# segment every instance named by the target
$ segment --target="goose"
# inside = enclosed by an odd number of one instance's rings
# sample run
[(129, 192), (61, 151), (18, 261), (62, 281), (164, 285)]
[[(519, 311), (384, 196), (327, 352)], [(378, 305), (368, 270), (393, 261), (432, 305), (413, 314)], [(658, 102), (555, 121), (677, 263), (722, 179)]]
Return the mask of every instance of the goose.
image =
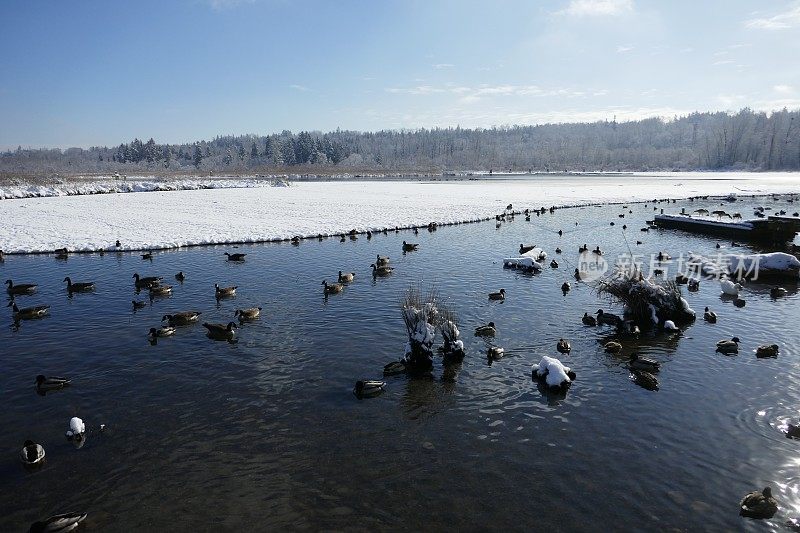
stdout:
[(559, 266), (558, 262), (554, 259), (553, 259), (550, 264), (551, 267), (554, 268), (558, 268)]
[(356, 382), (353, 391), (354, 393), (359, 399), (377, 396), (385, 390), (386, 383), (384, 381), (372, 380), (360, 380)]
[(291, 243), (294, 245), (299, 245), (301, 240), (302, 239), (298, 236), (295, 236), (291, 238)]
[(634, 353), (629, 361), (628, 366), (630, 369), (647, 371), (651, 373), (660, 371), (660, 363), (652, 359), (639, 356), (638, 354)]
[(687, 282), (687, 289), (692, 292), (695, 292), (699, 290), (700, 284), (699, 280), (694, 278), (689, 278)]
[(169, 326), (189, 325), (198, 321), (199, 317), (202, 313), (195, 311), (185, 311), (171, 314), (167, 314), (162, 317), (162, 321), (168, 321)]
[(237, 286), (221, 287), (215, 283), (215, 295), (217, 299), (221, 298), (235, 295), (236, 289), (238, 288)]
[(689, 278), (683, 274), (680, 274), (676, 275), (675, 280), (676, 284), (680, 285), (684, 285), (689, 283)]
[(405, 241), (403, 241), (402, 246), (402, 250), (407, 252), (408, 251), (413, 251), (418, 249), (419, 244), (408, 243)]
[(776, 286), (770, 289), (770, 296), (773, 298), (777, 298), (785, 296), (787, 294), (787, 290), (784, 288)]
[(48, 313), (50, 306), (45, 305), (28, 307), (20, 309), (12, 298), (7, 307), (12, 307), (14, 320), (23, 319), (34, 319), (43, 317)]
[(709, 307), (705, 307), (704, 316), (704, 320), (705, 320), (710, 323), (716, 323), (717, 321), (717, 317), (716, 313), (710, 310)]
[(355, 276), (354, 272), (347, 273), (343, 273), (340, 269), (339, 273), (338, 280), (341, 283), (349, 283), (353, 281)]
[(490, 347), (487, 351), (487, 356), (489, 360), (498, 360), (504, 357), (504, 349), (500, 347)]
[(390, 260), (391, 259), (387, 256), (381, 256), (377, 253), (375, 265), (379, 267), (388, 265)]
[(772, 496), (771, 487), (766, 487), (761, 491), (755, 491), (747, 494), (740, 502), (740, 515), (747, 517), (760, 519), (771, 518), (777, 512), (778, 508), (777, 502)]
[(166, 326), (158, 328), (150, 328), (148, 335), (152, 338), (162, 337), (166, 337), (174, 335), (176, 331), (176, 328), (171, 326)]
[(405, 362), (401, 361), (393, 361), (384, 366), (383, 372), (384, 376), (388, 376), (395, 375), (406, 372), (407, 368)]
[(664, 330), (669, 331), (679, 331), (679, 329), (676, 325), (672, 320), (666, 320), (663, 325)]
[(488, 324), (479, 326), (475, 328), (475, 336), (496, 336), (496, 328), (494, 322), (489, 322)]
[(70, 277), (65, 277), (63, 281), (67, 283), (67, 289), (69, 293), (82, 292), (89, 292), (94, 290), (95, 286), (94, 282), (77, 282), (73, 283)]
[(612, 354), (619, 353), (622, 349), (622, 344), (616, 341), (610, 341), (604, 344), (604, 348), (607, 353), (614, 353)]
[(23, 463), (27, 466), (36, 466), (43, 463), (45, 456), (45, 450), (41, 445), (27, 439), (24, 443), (20, 453), (20, 457)]
[(147, 303), (143, 301), (132, 300), (133, 310), (141, 309), (145, 307), (146, 307)]
[(570, 283), (565, 281), (562, 285), (561, 288), (562, 292), (565, 293), (569, 292), (571, 290), (571, 286)]
[(584, 325), (591, 326), (596, 326), (597, 322), (596, 318), (592, 316), (585, 312), (582, 318), (582, 322)]
[(144, 277), (140, 277), (138, 273), (134, 273), (133, 276), (135, 283), (136, 288), (148, 288), (159, 283), (163, 278), (156, 276)]
[(323, 280), (322, 284), (325, 288), (323, 290), (324, 294), (334, 294), (338, 293), (342, 291), (344, 287), (341, 283), (336, 283), (328, 284), (327, 281)]
[(51, 376), (37, 375), (35, 381), (37, 390), (42, 391), (58, 390), (68, 386), (71, 382), (70, 378)]
[(116, 248), (120, 248), (121, 246), (121, 244), (120, 240), (116, 240), (115, 245)]
[(170, 295), (172, 291), (172, 286), (168, 285), (157, 285), (149, 287), (149, 293), (151, 297), (159, 296), (163, 296)]
[(761, 345), (757, 347), (755, 351), (758, 358), (773, 358), (778, 356), (779, 347), (776, 343), (771, 345)]
[(374, 264), (370, 265), (373, 270), (373, 276), (385, 276), (391, 274), (395, 268), (389, 266), (385, 264), (381, 266), (377, 266)]
[(185, 280), (185, 276), (183, 272), (181, 271), (175, 275), (175, 278), (178, 282), (183, 283)]
[(528, 245), (520, 244), (519, 251), (519, 255), (522, 255), (532, 250), (537, 246), (535, 245)]
[(224, 255), (226, 255), (228, 261), (235, 261), (237, 262), (244, 261), (247, 254), (243, 253), (235, 253), (231, 254), (225, 251)]
[(148, 260), (152, 261), (153, 257), (153, 253), (151, 252), (145, 252), (147, 253), (141, 254), (142, 261), (143, 260)]
[(505, 289), (501, 288), (498, 292), (489, 293), (488, 298), (491, 300), (504, 300), (505, 298)]
[(558, 341), (556, 348), (559, 353), (565, 354), (569, 354), (571, 350), (571, 344), (567, 341), (562, 338)]
[(745, 307), (746, 303), (746, 300), (737, 297), (733, 302), (734, 306), (740, 308)]
[(230, 340), (234, 337), (237, 326), (235, 322), (230, 322), (226, 325), (220, 324), (203, 323), (203, 325), (208, 331), (208, 335), (213, 338)]
[(43, 521), (36, 521), (30, 526), (29, 533), (65, 533), (73, 530), (79, 526), (82, 521), (86, 519), (88, 513), (80, 513), (71, 512), (52, 516)]
[(583, 246), (579, 247), (579, 254), (581, 254), (588, 251), (588, 247), (585, 243)]
[(727, 279), (720, 280), (720, 285), (722, 292), (727, 295), (734, 296), (738, 296), (739, 292), (742, 288), (740, 284), (731, 281)]
[(622, 323), (622, 319), (617, 315), (610, 313), (604, 312), (601, 308), (595, 313), (597, 316), (597, 322), (600, 324), (606, 324), (616, 326), (618, 327)]
[(72, 417), (69, 422), (69, 428), (66, 433), (67, 438), (71, 440), (71, 439), (82, 440), (85, 433), (85, 425), (81, 418), (76, 417)]
[(238, 316), (240, 321), (252, 320), (258, 318), (263, 307), (252, 307), (254, 308), (238, 309), (234, 312), (234, 317)]
[(800, 439), (800, 424), (794, 424), (788, 423), (786, 434), (787, 438)]
[(581, 281), (581, 276), (580, 272), (578, 268), (575, 268), (574, 273), (574, 277), (576, 281)]
[(603, 255), (603, 252), (601, 251), (599, 246), (598, 246), (591, 252), (597, 255)]
[(557, 254), (561, 254), (562, 252), (561, 248), (559, 247), (558, 246), (555, 250), (556, 255)]
[(671, 259), (670, 255), (660, 251), (657, 257), (659, 262), (664, 262), (669, 260)]
[(721, 340), (716, 343), (716, 351), (724, 354), (733, 353), (738, 353), (738, 344), (741, 340), (737, 337), (733, 337), (732, 339), (728, 340)]
[(645, 370), (632, 369), (630, 372), (634, 382), (638, 385), (648, 390), (658, 390), (659, 386), (658, 378), (651, 373)]
[(9, 295), (26, 294), (31, 294), (35, 292), (37, 288), (37, 284), (22, 284), (14, 285), (12, 280), (8, 279), (5, 283), (7, 286), (7, 292)]
[(67, 248), (60, 248), (54, 250), (55, 256), (56, 259), (60, 260), (64, 260), (68, 259), (68, 252)]

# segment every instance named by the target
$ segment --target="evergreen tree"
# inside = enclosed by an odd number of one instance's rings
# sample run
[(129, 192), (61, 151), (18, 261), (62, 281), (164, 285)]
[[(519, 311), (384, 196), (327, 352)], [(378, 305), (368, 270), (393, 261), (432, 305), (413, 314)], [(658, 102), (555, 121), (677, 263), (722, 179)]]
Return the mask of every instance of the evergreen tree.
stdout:
[(203, 155), (201, 149), (199, 145), (195, 145), (195, 148), (193, 158), (193, 163), (196, 168), (199, 168), (201, 164), (203, 159)]

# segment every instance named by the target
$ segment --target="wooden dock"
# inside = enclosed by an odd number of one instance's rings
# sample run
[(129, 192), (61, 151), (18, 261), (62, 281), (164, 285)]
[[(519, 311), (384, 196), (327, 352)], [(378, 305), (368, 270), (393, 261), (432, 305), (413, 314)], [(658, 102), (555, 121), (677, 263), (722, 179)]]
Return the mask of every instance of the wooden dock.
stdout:
[(723, 236), (743, 240), (774, 243), (782, 245), (793, 240), (800, 229), (800, 220), (793, 217), (785, 217), (771, 216), (765, 219), (754, 219), (735, 222), (731, 221), (715, 220), (708, 217), (703, 218), (686, 215), (655, 215), (654, 226), (667, 229), (675, 229), (695, 233)]

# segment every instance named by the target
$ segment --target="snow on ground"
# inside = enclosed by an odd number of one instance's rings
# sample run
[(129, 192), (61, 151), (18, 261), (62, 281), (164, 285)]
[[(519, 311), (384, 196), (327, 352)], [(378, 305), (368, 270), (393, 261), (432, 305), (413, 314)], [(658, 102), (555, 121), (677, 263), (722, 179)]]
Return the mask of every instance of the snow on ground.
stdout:
[(493, 216), (511, 202), (517, 210), (552, 205), (576, 205), (708, 195), (777, 193), (800, 192), (800, 177), (796, 174), (723, 174), (696, 173), (665, 176), (574, 176), (446, 181), (341, 181), (297, 182), (288, 187), (223, 188), (123, 194), (105, 194), (0, 200), (0, 248), (6, 252), (50, 251), (63, 247), (76, 251), (111, 248), (118, 238), (126, 250), (164, 248), (203, 244), (267, 241), (322, 234), (337, 234), (354, 229), (361, 231), (426, 224), (468, 221)]

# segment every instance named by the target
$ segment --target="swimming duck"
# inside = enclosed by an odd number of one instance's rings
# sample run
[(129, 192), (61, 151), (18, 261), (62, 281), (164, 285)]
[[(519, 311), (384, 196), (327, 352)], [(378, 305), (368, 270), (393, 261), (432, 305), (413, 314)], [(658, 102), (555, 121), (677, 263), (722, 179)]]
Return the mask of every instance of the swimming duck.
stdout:
[(407, 371), (407, 365), (402, 361), (393, 361), (384, 366), (383, 373), (386, 376), (396, 375)]
[(519, 251), (519, 255), (522, 255), (532, 250), (537, 246), (535, 245), (528, 245), (520, 244)]
[(561, 248), (559, 247), (558, 246), (555, 250), (556, 255), (557, 254), (561, 254), (562, 252)]
[(489, 360), (498, 360), (504, 357), (504, 349), (499, 347), (490, 347), (487, 351), (487, 356)]
[(746, 302), (744, 299), (740, 298), (736, 298), (733, 303), (735, 307), (741, 308), (746, 306)]
[(770, 289), (770, 296), (773, 298), (778, 298), (786, 295), (788, 291), (784, 288), (776, 286)]
[(236, 289), (238, 288), (237, 286), (221, 287), (217, 284), (215, 284), (215, 295), (217, 299), (221, 298), (235, 295)]
[(7, 292), (9, 295), (26, 294), (31, 294), (36, 291), (37, 285), (35, 284), (22, 284), (14, 285), (12, 280), (8, 279), (5, 283), (7, 286)]
[(601, 308), (595, 313), (597, 316), (597, 322), (600, 324), (605, 324), (612, 325), (617, 327), (622, 324), (622, 319), (617, 315), (610, 313), (604, 312)]
[(382, 381), (374, 380), (360, 380), (356, 382), (353, 392), (359, 399), (364, 398), (377, 396), (384, 391), (386, 383)]
[(238, 309), (234, 312), (234, 317), (238, 316), (240, 321), (253, 320), (259, 317), (262, 307), (252, 307), (254, 308)]
[(235, 253), (231, 254), (225, 251), (224, 255), (226, 255), (228, 261), (232, 261), (239, 262), (244, 261), (247, 254), (243, 253)]
[(596, 326), (597, 322), (596, 318), (592, 316), (585, 312), (582, 318), (582, 322), (584, 325), (591, 326)]
[(141, 254), (142, 261), (143, 260), (148, 260), (152, 261), (153, 255), (153, 253), (151, 252), (147, 252), (143, 254)]
[(588, 247), (585, 243), (583, 246), (579, 247), (579, 254), (583, 253), (588, 251)]
[(787, 438), (800, 439), (800, 424), (794, 424), (788, 423), (787, 430), (786, 434)]
[(496, 336), (496, 328), (494, 322), (489, 322), (488, 324), (479, 326), (475, 328), (475, 336)]
[(571, 350), (571, 344), (567, 341), (562, 338), (558, 341), (556, 348), (559, 353), (565, 354), (569, 354)]
[(379, 267), (385, 266), (389, 264), (390, 258), (387, 256), (381, 256), (378, 254), (376, 258), (376, 260), (375, 264)]
[(683, 274), (678, 274), (676, 275), (675, 280), (676, 284), (681, 285), (688, 284), (689, 280), (689, 278)]
[(724, 280), (720, 280), (720, 285), (722, 292), (727, 295), (734, 296), (738, 296), (739, 292), (742, 288), (740, 284), (731, 281), (727, 279), (722, 279)]
[(771, 345), (762, 345), (757, 347), (755, 351), (758, 358), (771, 358), (778, 357), (779, 347), (776, 343)]
[(20, 309), (12, 298), (7, 307), (12, 307), (14, 320), (23, 319), (34, 319), (44, 317), (48, 312), (50, 306), (45, 305), (28, 307)]
[(622, 344), (616, 341), (610, 341), (604, 344), (604, 348), (607, 353), (619, 353), (622, 349)]
[(699, 290), (700, 284), (699, 280), (698, 280), (694, 278), (689, 278), (687, 282), (687, 289), (692, 292), (696, 292)]
[(353, 281), (355, 276), (354, 272), (347, 273), (343, 273), (340, 269), (338, 279), (339, 283), (349, 283)]
[(377, 266), (374, 264), (369, 265), (373, 270), (373, 276), (385, 276), (391, 274), (395, 268), (389, 266), (385, 264), (381, 266)]
[(634, 382), (638, 385), (648, 390), (658, 390), (659, 386), (658, 378), (651, 373), (645, 370), (632, 369), (630, 372)]
[(71, 440), (71, 439), (82, 440), (85, 433), (85, 425), (81, 418), (76, 417), (72, 417), (69, 422), (69, 428), (66, 433), (67, 438)]
[(705, 307), (704, 316), (704, 320), (705, 320), (710, 323), (716, 323), (717, 321), (717, 317), (716, 313), (710, 310), (709, 307)]
[(747, 494), (740, 502), (740, 515), (742, 516), (759, 519), (770, 518), (777, 512), (778, 506), (777, 502), (772, 496), (771, 487), (766, 487), (761, 491), (755, 491)]
[(741, 340), (737, 337), (733, 337), (732, 339), (728, 340), (721, 340), (716, 343), (717, 351), (724, 354), (733, 353), (738, 353), (739, 348), (738, 344)]
[(597, 255), (603, 255), (603, 253), (600, 249), (598, 245), (592, 252)]
[(554, 259), (553, 259), (550, 264), (551, 267), (554, 268), (558, 268), (559, 266), (558, 262)]
[(58, 390), (68, 386), (71, 382), (69, 378), (52, 376), (47, 377), (43, 375), (37, 375), (35, 381), (37, 388), (37, 390), (42, 391)]
[(676, 325), (672, 320), (666, 320), (663, 325), (664, 330), (669, 331), (679, 331), (679, 329)]
[(230, 322), (226, 325), (220, 324), (203, 323), (203, 325), (208, 331), (209, 336), (216, 339), (229, 340), (234, 337), (237, 326), (235, 322)]
[(336, 283), (328, 284), (327, 281), (323, 280), (322, 284), (325, 288), (323, 290), (324, 294), (334, 294), (338, 293), (342, 291), (344, 287), (341, 283)]
[(291, 238), (291, 243), (294, 245), (299, 245), (301, 240), (302, 239), (298, 236), (295, 236)]
[(166, 326), (158, 328), (150, 328), (148, 335), (152, 338), (161, 337), (166, 337), (174, 335), (176, 331), (176, 328), (171, 326)]
[(39, 465), (44, 461), (45, 455), (45, 450), (41, 445), (27, 439), (24, 443), (20, 453), (20, 457), (23, 463), (27, 466), (35, 466)]
[(647, 371), (648, 372), (658, 372), (660, 369), (660, 363), (652, 359), (639, 356), (638, 354), (634, 353), (629, 361), (628, 366), (630, 369)]
[(160, 296), (170, 295), (172, 291), (172, 286), (168, 285), (158, 285), (149, 287), (149, 293), (151, 297)]
[(578, 268), (575, 268), (574, 273), (574, 277), (576, 281), (581, 281), (581, 276), (580, 272)]
[(140, 309), (146, 307), (147, 303), (143, 301), (132, 300), (133, 309), (135, 310)]
[(135, 283), (136, 288), (148, 288), (159, 283), (163, 278), (155, 276), (145, 277), (139, 277), (138, 273), (134, 273), (133, 276)]
[(488, 297), (489, 297), (490, 300), (504, 300), (505, 298), (505, 289), (501, 288), (498, 292), (489, 293)]
[(162, 317), (162, 321), (168, 321), (169, 326), (177, 326), (188, 325), (197, 322), (202, 313), (195, 311), (184, 311), (165, 315)]
[(50, 517), (43, 521), (36, 521), (30, 526), (29, 533), (64, 533), (73, 530), (78, 527), (83, 520), (87, 517), (87, 513), (80, 513), (70, 512)]
[(68, 259), (68, 252), (67, 248), (60, 248), (54, 250), (55, 256), (56, 259), (60, 260), (64, 260)]
[(89, 292), (94, 290), (95, 286), (94, 282), (77, 282), (73, 283), (70, 277), (65, 277), (63, 281), (67, 283), (67, 289), (69, 293), (82, 292)]
[(408, 243), (405, 241), (403, 241), (402, 246), (402, 250), (407, 252), (408, 251), (413, 251), (418, 249), (419, 244)]
[(175, 278), (178, 282), (183, 283), (185, 280), (185, 276), (183, 272), (181, 271), (175, 275)]
[(569, 292), (571, 290), (571, 286), (570, 283), (565, 281), (562, 285), (561, 288), (562, 292), (565, 293)]

